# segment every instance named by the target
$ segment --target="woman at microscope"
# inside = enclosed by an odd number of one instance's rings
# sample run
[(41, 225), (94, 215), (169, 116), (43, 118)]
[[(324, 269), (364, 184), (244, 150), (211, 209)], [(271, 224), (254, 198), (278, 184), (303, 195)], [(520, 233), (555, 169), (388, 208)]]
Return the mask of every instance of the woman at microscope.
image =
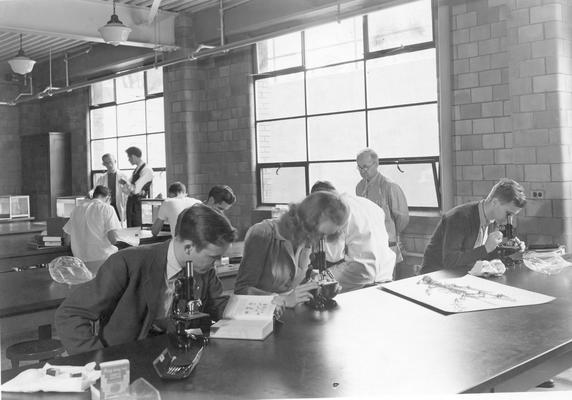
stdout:
[(293, 307), (312, 298), (310, 291), (317, 288), (317, 283), (312, 280), (302, 284), (309, 266), (312, 245), (325, 236), (338, 235), (348, 218), (348, 208), (336, 193), (317, 192), (307, 196), (301, 203), (289, 205), (289, 210), (278, 219), (268, 219), (252, 226), (246, 234), (243, 257), (240, 265), (235, 287), (235, 294), (266, 295), (276, 294), (275, 301), (279, 307)]

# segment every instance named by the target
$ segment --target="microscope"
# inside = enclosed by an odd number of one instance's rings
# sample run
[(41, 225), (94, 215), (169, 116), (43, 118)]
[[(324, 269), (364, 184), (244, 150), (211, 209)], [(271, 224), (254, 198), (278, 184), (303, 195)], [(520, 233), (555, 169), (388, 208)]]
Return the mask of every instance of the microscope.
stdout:
[(499, 257), (503, 263), (507, 266), (511, 266), (515, 264), (515, 261), (512, 255), (518, 252), (524, 251), (524, 244), (516, 235), (516, 230), (514, 226), (514, 214), (507, 214), (507, 221), (505, 225), (501, 225), (499, 229), (503, 234), (503, 239), (502, 243), (497, 246)]
[(193, 292), (194, 279), (193, 278), (193, 266), (191, 261), (187, 261), (182, 275), (175, 282), (175, 287), (170, 314), (170, 318), (175, 322), (175, 328), (177, 348), (184, 350), (188, 350), (193, 344), (205, 344), (206, 338), (202, 335), (197, 335), (189, 332), (190, 330), (197, 329), (205, 330), (209, 328), (211, 323), (209, 314), (202, 312), (202, 303), (200, 299), (195, 299)]
[(319, 286), (311, 292), (314, 297), (306, 303), (309, 307), (315, 310), (320, 311), (330, 310), (337, 307), (337, 302), (333, 299), (337, 294), (339, 284), (327, 267), (326, 256), (324, 249), (326, 239), (322, 238), (313, 246), (310, 258), (310, 266), (307, 273), (307, 280), (315, 280)]
[(202, 311), (202, 301), (194, 298), (193, 287), (194, 283), (192, 262), (187, 261), (182, 274), (176, 279), (172, 305), (168, 315), (175, 325), (175, 338), (174, 343), (170, 334), (168, 347), (153, 361), (153, 366), (158, 375), (164, 379), (175, 380), (188, 378), (198, 363), (208, 340), (203, 334), (195, 334), (190, 331), (198, 329), (204, 332), (210, 328), (211, 323), (210, 316)]

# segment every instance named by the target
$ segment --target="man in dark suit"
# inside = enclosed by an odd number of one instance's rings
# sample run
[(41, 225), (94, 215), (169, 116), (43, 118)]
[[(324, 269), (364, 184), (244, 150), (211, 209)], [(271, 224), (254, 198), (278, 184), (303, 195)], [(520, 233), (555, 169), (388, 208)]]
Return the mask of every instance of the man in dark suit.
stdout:
[(502, 241), (503, 235), (498, 229), (498, 225), (506, 224), (508, 215), (516, 215), (526, 205), (526, 198), (523, 187), (515, 181), (504, 178), (494, 185), (486, 199), (460, 205), (450, 210), (443, 215), (425, 251), (421, 273), (426, 273), (442, 269), (464, 268), (469, 271), (477, 260), (487, 260), (498, 257), (495, 251), (497, 247)]
[[(204, 312), (209, 314), (213, 320), (220, 319), (228, 298), (222, 295), (222, 285), (212, 265), (228, 248), (235, 237), (235, 230), (224, 215), (203, 204), (196, 204), (183, 211), (178, 217), (175, 238), (169, 241), (152, 245), (125, 249), (109, 257), (93, 280), (77, 288), (61, 305), (56, 312), (55, 321), (59, 336), (66, 350), (71, 354), (134, 341), (147, 337), (152, 327), (168, 325), (169, 310), (172, 301), (176, 276), (187, 261), (192, 261), (194, 268), (194, 296), (202, 302)], [(93, 325), (99, 322), (99, 330), (94, 332)]]

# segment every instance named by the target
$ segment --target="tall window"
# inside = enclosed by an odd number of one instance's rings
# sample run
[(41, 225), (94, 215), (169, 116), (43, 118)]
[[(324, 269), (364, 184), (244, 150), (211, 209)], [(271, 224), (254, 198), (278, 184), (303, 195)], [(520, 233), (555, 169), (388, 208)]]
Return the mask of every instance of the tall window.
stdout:
[(440, 192), (438, 171), (439, 145), (436, 57), (431, 0), (418, 0), (366, 15), (340, 21), (258, 43), (256, 48), (257, 72), (254, 80), (258, 193), (260, 204), (281, 204), (302, 199), (316, 180), (330, 180), (340, 192), (354, 193), (357, 182), (361, 179), (355, 163), (356, 154), (365, 147), (372, 147), (379, 155), (380, 171), (402, 187), (412, 208), (439, 208)]
[(125, 151), (128, 147), (135, 146), (141, 149), (145, 163), (153, 169), (154, 173), (151, 196), (155, 197), (160, 194), (166, 198), (166, 186), (165, 125), (163, 102), (163, 76), (162, 69), (152, 69), (147, 71), (128, 75), (122, 77), (96, 83), (91, 86), (90, 128), (90, 144), (92, 185), (106, 171), (102, 164), (101, 158), (103, 154), (109, 153), (115, 156), (118, 168), (130, 175), (134, 167), (129, 163)]

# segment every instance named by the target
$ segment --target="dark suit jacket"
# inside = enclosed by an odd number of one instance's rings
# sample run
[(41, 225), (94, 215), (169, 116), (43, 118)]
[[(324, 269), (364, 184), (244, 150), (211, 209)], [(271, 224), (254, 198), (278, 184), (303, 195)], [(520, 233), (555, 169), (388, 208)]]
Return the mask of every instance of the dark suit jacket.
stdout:
[[(165, 276), (167, 253), (170, 241), (161, 243), (125, 249), (110, 256), (102, 266), (93, 280), (78, 286), (60, 306), (56, 312), (55, 319), (58, 335), (69, 354), (88, 351), (104, 347), (138, 340), (146, 337), (160, 308), (161, 293), (166, 289)], [(222, 285), (212, 268), (208, 273), (194, 275), (195, 298), (200, 298), (204, 306), (204, 311), (216, 320), (221, 317), (228, 298), (222, 295)], [(98, 321), (100, 326), (99, 332), (93, 332), (92, 325)]]
[(487, 253), (484, 245), (474, 248), (474, 245), (478, 235), (480, 226), (480, 220), (477, 201), (460, 205), (450, 210), (443, 215), (425, 251), (421, 273), (426, 273), (442, 269), (465, 268), (469, 270), (477, 260), (488, 260), (495, 256), (496, 252)]

